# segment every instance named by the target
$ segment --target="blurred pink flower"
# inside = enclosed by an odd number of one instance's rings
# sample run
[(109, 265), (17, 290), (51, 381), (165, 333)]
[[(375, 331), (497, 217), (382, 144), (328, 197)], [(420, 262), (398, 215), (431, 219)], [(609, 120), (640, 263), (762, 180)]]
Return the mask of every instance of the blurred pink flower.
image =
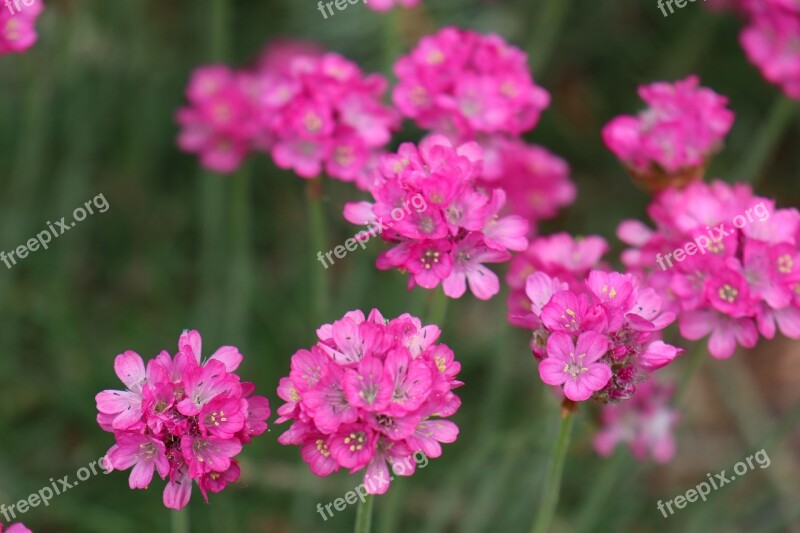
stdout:
[(44, 0), (27, 0), (33, 2), (28, 6), (26, 2), (19, 4), (19, 11), (13, 3), (0, 4), (0, 56), (11, 53), (21, 53), (33, 46), (38, 38), (35, 27), (36, 20), (44, 9)]
[(388, 11), (396, 6), (406, 8), (414, 7), (420, 4), (422, 0), (366, 0), (366, 5), (371, 9), (378, 11)]

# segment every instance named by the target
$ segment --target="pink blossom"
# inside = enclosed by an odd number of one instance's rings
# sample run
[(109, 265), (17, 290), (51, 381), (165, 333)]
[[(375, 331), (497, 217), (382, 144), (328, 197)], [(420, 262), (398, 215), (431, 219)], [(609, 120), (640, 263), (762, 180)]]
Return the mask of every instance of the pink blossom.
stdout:
[(590, 398), (594, 392), (602, 389), (609, 381), (612, 375), (611, 368), (606, 364), (597, 362), (606, 352), (608, 348), (608, 342), (606, 338), (599, 334), (592, 332), (582, 333), (578, 338), (576, 346), (571, 337), (567, 333), (556, 332), (548, 338), (547, 349), (548, 357), (539, 363), (539, 371), (541, 379), (549, 385), (563, 386), (563, 390), (566, 397), (574, 401), (584, 401)]
[(4, 529), (3, 525), (0, 523), (0, 533), (31, 533), (33, 532), (21, 523), (15, 523), (11, 524)]
[(674, 428), (680, 417), (676, 410), (668, 405), (674, 390), (674, 386), (662, 386), (651, 380), (642, 384), (630, 401), (619, 404), (604, 405), (601, 412), (601, 429), (594, 437), (594, 447), (598, 454), (606, 457), (611, 455), (618, 444), (623, 443), (629, 446), (633, 455), (640, 461), (646, 461), (650, 457), (658, 463), (667, 463), (674, 457), (676, 449), (674, 434)]
[(366, 226), (395, 247), (379, 255), (376, 265), (379, 270), (398, 269), (409, 274), (409, 289), (418, 285), (427, 289), (435, 289), (441, 284), (446, 295), (453, 298), (462, 297), (468, 286), (473, 294), (481, 299), (489, 299), (499, 291), (499, 279), (485, 264), (504, 262), (511, 258), (510, 250), (521, 251), (527, 247), (528, 223), (519, 216), (503, 216), (499, 214), (505, 202), (505, 194), (501, 189), (486, 190), (475, 181), (481, 172), (483, 151), (476, 142), (455, 145), (443, 135), (434, 134), (426, 137), (416, 146), (410, 143), (402, 144), (396, 154), (388, 154), (381, 158), (376, 179), (370, 190), (375, 202), (348, 203), (344, 210), (344, 217), (352, 223)]
[(390, 11), (394, 6), (408, 8), (414, 7), (420, 4), (421, 0), (369, 0), (366, 4), (369, 8), (379, 12)]
[(550, 97), (546, 91), (535, 84), (528, 70), (526, 55), (519, 49), (508, 44), (498, 35), (482, 35), (473, 31), (447, 27), (433, 35), (424, 37), (410, 53), (397, 61), (394, 70), (399, 82), (393, 92), (394, 103), (404, 115), (414, 120), (420, 127), (444, 133), (456, 133), (469, 136), (479, 133), (497, 133), (504, 132), (517, 135), (534, 127), (542, 110), (549, 105)]
[(267, 398), (253, 395), (255, 388), (251, 383), (241, 383), (235, 372), (243, 358), (236, 347), (222, 346), (204, 361), (202, 357), (202, 341), (198, 331), (185, 331), (180, 337), (174, 359), (165, 350), (145, 365), (138, 353), (127, 351), (115, 359), (115, 371), (128, 390), (122, 391), (103, 391), (97, 395), (98, 422), (103, 430), (114, 433), (116, 444), (107, 452), (106, 470), (133, 468), (129, 480), (130, 488), (147, 488), (155, 473), (168, 480), (163, 496), (164, 506), (174, 509), (183, 508), (190, 500), (192, 483), (196, 481), (206, 502), (208, 491), (219, 492), (229, 483), (239, 478), (239, 468), (234, 458), (252, 438), (265, 432), (270, 411)]
[[(435, 325), (423, 326), (418, 318), (405, 314), (387, 321), (376, 308), (367, 317), (360, 311), (352, 311), (332, 324), (324, 324), (317, 331), (319, 342), (309, 350), (300, 350), (292, 356), (290, 376), (281, 380), (277, 394), (287, 402), (278, 409), (280, 423), (292, 420), (292, 425), (278, 439), (283, 445), (300, 445), (302, 457), (314, 474), (325, 477), (345, 467), (353, 472), (364, 470), (365, 485), (371, 494), (385, 493), (389, 486), (388, 464), (406, 459), (417, 451), (434, 458), (441, 454), (441, 443), (452, 443), (458, 435), (458, 426), (446, 419), (458, 410), (461, 400), (451, 391), (463, 384), (455, 378), (461, 368), (452, 351), (444, 344), (435, 344), (441, 332)], [(400, 475), (413, 474), (413, 469)]]
[(660, 190), (669, 185), (681, 186), (688, 182), (702, 177), (705, 166), (710, 158), (720, 147), (734, 120), (734, 114), (726, 106), (729, 100), (707, 88), (700, 87), (698, 76), (690, 76), (684, 80), (673, 83), (659, 82), (639, 87), (639, 94), (649, 107), (637, 116), (619, 116), (606, 125), (602, 133), (605, 144), (623, 163), (637, 180), (647, 189)]
[[(709, 184), (695, 183), (682, 190), (669, 189), (661, 193), (648, 208), (656, 227), (651, 229), (636, 221), (624, 221), (617, 234), (632, 247), (623, 253), (623, 262), (640, 276), (658, 293), (668, 312), (678, 316), (681, 334), (689, 340), (698, 340), (710, 334), (708, 344), (711, 355), (717, 358), (731, 357), (737, 344), (751, 349), (757, 343), (759, 334), (772, 339), (778, 329), (789, 338), (800, 338), (800, 304), (795, 297), (800, 281), (800, 253), (796, 236), (800, 227), (800, 213), (795, 209), (778, 209), (772, 200), (755, 196), (749, 186), (741, 184), (731, 185), (716, 181)], [(680, 262), (674, 252), (679, 249), (685, 250)]]
[(0, 9), (0, 55), (23, 52), (34, 45), (38, 37), (35, 27), (36, 20), (44, 9), (44, 0), (32, 0), (32, 4), (9, 4)]

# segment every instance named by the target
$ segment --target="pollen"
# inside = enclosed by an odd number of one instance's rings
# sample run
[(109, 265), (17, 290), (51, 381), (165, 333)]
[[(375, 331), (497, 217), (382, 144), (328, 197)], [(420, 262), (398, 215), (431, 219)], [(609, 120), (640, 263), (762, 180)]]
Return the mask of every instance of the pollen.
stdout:
[(777, 259), (777, 263), (779, 272), (783, 274), (788, 274), (792, 272), (793, 266), (793, 258), (788, 254), (786, 254)]
[(719, 297), (724, 300), (730, 303), (734, 303), (738, 295), (738, 290), (728, 284), (727, 284), (720, 288), (719, 293)]

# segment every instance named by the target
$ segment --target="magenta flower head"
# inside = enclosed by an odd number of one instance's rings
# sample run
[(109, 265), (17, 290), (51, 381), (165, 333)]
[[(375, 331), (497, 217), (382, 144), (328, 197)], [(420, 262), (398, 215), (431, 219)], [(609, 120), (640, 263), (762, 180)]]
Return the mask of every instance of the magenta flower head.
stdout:
[(473, 31), (447, 27), (433, 35), (424, 37), (410, 54), (399, 59), (393, 68), (399, 81), (393, 92), (393, 100), (402, 113), (416, 122), (420, 127), (446, 134), (470, 137), (477, 133), (506, 133), (518, 135), (533, 128), (538, 121), (541, 111), (549, 105), (550, 99), (548, 92), (535, 84), (529, 72), (525, 53), (507, 43), (497, 35), (482, 35)]
[(291, 420), (293, 425), (278, 439), (283, 445), (300, 445), (302, 457), (316, 476), (327, 476), (343, 467), (353, 472), (365, 470), (364, 483), (369, 494), (384, 494), (389, 487), (390, 477), (387, 463), (397, 475), (412, 475), (418, 461), (408, 459), (420, 452), (430, 459), (441, 456), (441, 443), (455, 442), (459, 428), (448, 419), (460, 408), (460, 400), (452, 391), (463, 384), (455, 378), (461, 369), (449, 347), (436, 343), (441, 332), (436, 325), (423, 326), (418, 318), (405, 314), (391, 320), (385, 320), (376, 308), (367, 317), (360, 311), (352, 311), (332, 324), (326, 324), (317, 329), (318, 341), (310, 350), (300, 350), (292, 356), (290, 375), (281, 380), (277, 393), (286, 403), (278, 409), (279, 423)]
[(527, 247), (528, 222), (516, 215), (497, 216), (507, 200), (503, 189), (486, 189), (478, 186), (476, 180), (482, 169), (483, 150), (474, 141), (456, 147), (443, 135), (429, 135), (417, 147), (409, 142), (401, 145), (397, 154), (384, 156), (379, 166), (379, 173), (371, 190), (375, 202), (350, 203), (345, 206), (344, 217), (352, 223), (369, 226), (368, 235), (355, 237), (362, 241), (378, 233), (395, 247), (379, 255), (376, 266), (381, 270), (398, 269), (409, 274), (409, 289), (417, 285), (427, 289), (434, 289), (441, 284), (446, 295), (458, 299), (466, 292), (467, 284), (475, 296), (486, 301), (499, 292), (499, 279), (484, 263), (503, 263), (511, 258), (510, 250), (521, 251)]
[(658, 463), (667, 463), (674, 457), (676, 449), (674, 434), (675, 426), (681, 418), (678, 412), (668, 404), (676, 387), (658, 384), (654, 379), (641, 384), (637, 389), (636, 393), (629, 401), (618, 404), (609, 404), (602, 407), (601, 416), (601, 429), (595, 436), (593, 444), (595, 449), (600, 456), (609, 457), (620, 442), (628, 446), (635, 457), (642, 462), (650, 458)]
[(760, 334), (772, 339), (778, 329), (789, 338), (800, 339), (800, 251), (798, 245), (800, 214), (797, 209), (776, 209), (775, 201), (753, 195), (752, 189), (746, 184), (729, 185), (719, 180), (709, 184), (697, 182), (682, 190), (666, 190), (649, 206), (649, 212), (656, 225), (654, 230), (637, 221), (624, 221), (618, 229), (618, 236), (632, 247), (623, 253), (622, 262), (646, 278), (678, 316), (681, 335), (690, 340), (698, 340), (710, 334), (708, 348), (714, 358), (729, 358), (739, 344), (749, 349), (756, 345)]
[(177, 353), (173, 359), (165, 350), (146, 364), (136, 352), (127, 351), (117, 357), (114, 364), (116, 373), (127, 390), (106, 390), (97, 395), (98, 422), (103, 430), (113, 433), (116, 443), (107, 453), (104, 464), (107, 471), (132, 469), (129, 479), (130, 488), (147, 489), (155, 472), (168, 481), (163, 494), (163, 502), (166, 507), (177, 510), (187, 505), (191, 495), (192, 486), (195, 481), (207, 503), (207, 491), (217, 493), (239, 478), (240, 470), (235, 458), (252, 438), (265, 432), (270, 411), (268, 399), (253, 395), (255, 387), (252, 383), (242, 382), (235, 372), (243, 358), (236, 347), (223, 346), (204, 362), (201, 357), (201, 337), (197, 331), (186, 331), (180, 336)]
[(17, 6), (13, 4), (6, 4), (0, 11), (0, 55), (23, 52), (33, 46), (37, 39), (35, 24), (38, 17), (44, 10), (44, 0), (34, 0), (30, 5), (24, 4)]
[(559, 284), (576, 291), (580, 290), (589, 271), (593, 269), (601, 269), (600, 260), (608, 250), (608, 244), (601, 236), (591, 236), (574, 238), (564, 231), (547, 237), (540, 237), (533, 240), (530, 246), (524, 253), (516, 254), (511, 260), (506, 279), (510, 289), (508, 300), (508, 320), (513, 325), (529, 329), (537, 329), (541, 322), (532, 311), (532, 301), (526, 292), (528, 276), (536, 272), (544, 273), (550, 278), (558, 278)]
[(539, 375), (545, 383), (561, 388), (567, 399), (576, 402), (591, 399), (603, 403), (628, 399), (635, 393), (637, 384), (647, 379), (650, 373), (670, 363), (682, 350), (663, 342), (659, 333), (675, 319), (675, 314), (661, 311), (661, 299), (651, 287), (639, 287), (638, 278), (633, 275), (593, 270), (589, 274), (582, 289), (570, 291), (565, 283), (542, 272), (529, 276), (526, 291), (531, 300), (531, 312), (540, 324), (534, 332), (533, 352), (539, 363)]
[(741, 44), (749, 60), (756, 65), (767, 80), (779, 86), (788, 97), (800, 101), (800, 3), (794, 0), (750, 0), (744, 3), (749, 22), (740, 35)]
[(692, 181), (702, 179), (709, 159), (720, 147), (724, 138), (732, 126), (735, 114), (727, 108), (727, 98), (699, 85), (698, 76), (691, 76), (684, 80), (673, 83), (659, 82), (639, 87), (639, 94), (649, 107), (637, 116), (619, 116), (605, 126), (602, 133), (605, 144), (624, 164), (638, 184), (652, 193), (673, 185), (680, 187)]
[(5, 528), (0, 523), (0, 533), (31, 533), (33, 532), (21, 523), (16, 523), (10, 525)]

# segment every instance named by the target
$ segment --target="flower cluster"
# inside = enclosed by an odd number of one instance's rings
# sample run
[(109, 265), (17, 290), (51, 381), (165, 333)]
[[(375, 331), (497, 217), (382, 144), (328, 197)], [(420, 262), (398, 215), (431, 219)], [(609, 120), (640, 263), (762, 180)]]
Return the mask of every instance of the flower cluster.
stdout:
[(399, 115), (392, 109), (382, 104), (381, 99), (387, 88), (387, 81), (380, 75), (364, 75), (355, 64), (334, 53), (322, 53), (314, 48), (290, 42), (265, 52), (254, 71), (236, 72), (225, 66), (202, 67), (195, 72), (187, 90), (189, 106), (178, 110), (177, 119), (182, 128), (178, 143), (184, 151), (200, 154), (201, 163), (209, 169), (225, 173), (234, 171), (252, 150), (269, 151), (278, 167), (292, 170), (305, 179), (316, 177), (324, 170), (329, 176), (356, 184), (364, 190), (368, 187), (371, 167), (376, 163), (378, 153), (390, 140), (392, 131), (399, 127)]
[(591, 236), (574, 238), (564, 231), (547, 237), (541, 237), (534, 239), (529, 247), (524, 253), (516, 254), (511, 260), (506, 279), (510, 289), (508, 300), (508, 320), (512, 325), (533, 330), (537, 329), (541, 323), (537, 316), (531, 312), (531, 302), (526, 293), (526, 282), (529, 276), (535, 272), (542, 272), (565, 283), (570, 290), (579, 291), (590, 270), (601, 269), (600, 260), (608, 250), (608, 243), (601, 236)]
[(650, 380), (638, 386), (636, 394), (629, 401), (619, 404), (604, 405), (601, 412), (601, 429), (595, 436), (593, 444), (598, 454), (605, 457), (610, 456), (619, 443), (627, 444), (634, 456), (642, 462), (650, 457), (659, 464), (669, 462), (675, 454), (676, 448), (673, 429), (681, 417), (676, 410), (669, 405), (675, 386), (658, 384), (655, 380)]
[(517, 135), (531, 129), (538, 121), (541, 111), (549, 105), (550, 97), (545, 90), (534, 84), (528, 69), (526, 55), (496, 35), (482, 35), (472, 31), (448, 27), (433, 35), (424, 37), (410, 54), (399, 59), (394, 68), (398, 83), (393, 92), (393, 100), (400, 111), (423, 128), (441, 133), (471, 136), (477, 133), (508, 133)]
[(703, 176), (708, 159), (720, 146), (733, 124), (735, 114), (727, 108), (727, 98), (699, 85), (699, 78), (691, 76), (675, 83), (659, 82), (639, 87), (639, 96), (650, 106), (637, 116), (618, 116), (605, 126), (602, 133), (605, 144), (623, 163), (642, 186), (650, 190), (659, 190), (671, 185), (682, 186)]
[(13, 6), (8, 3), (4, 6), (9, 8), (0, 9), (0, 55), (23, 52), (33, 46), (38, 38), (35, 27), (36, 20), (44, 9), (43, 0), (34, 0), (31, 4), (18, 4), (20, 10), (12, 12)]
[(709, 184), (698, 182), (683, 190), (666, 190), (649, 206), (649, 213), (656, 226), (654, 231), (638, 221), (624, 221), (618, 229), (618, 236), (633, 248), (624, 253), (622, 259), (625, 264), (649, 277), (649, 281), (667, 300), (672, 311), (678, 313), (681, 334), (687, 339), (698, 340), (710, 334), (708, 345), (711, 355), (717, 358), (730, 358), (738, 344), (751, 349), (756, 345), (760, 333), (769, 339), (775, 336), (776, 328), (789, 338), (800, 339), (800, 256), (798, 249), (800, 214), (796, 209), (776, 209), (774, 201), (754, 195), (750, 187), (741, 183), (733, 186), (720, 181)]
[(21, 523), (10, 524), (6, 529), (0, 522), (0, 533), (31, 533), (33, 532)]
[[(278, 394), (286, 403), (278, 409), (278, 423), (293, 419), (293, 425), (278, 439), (283, 445), (301, 445), (301, 454), (313, 473), (319, 476), (327, 476), (343, 467), (353, 472), (366, 469), (364, 481), (368, 491), (373, 494), (384, 493), (389, 485), (388, 464), (403, 460), (420, 450), (430, 459), (441, 456), (441, 443), (451, 443), (457, 438), (458, 426), (445, 418), (454, 414), (460, 406), (460, 399), (451, 391), (463, 384), (455, 379), (461, 367), (445, 344), (435, 344), (441, 332), (436, 325), (422, 326), (420, 320), (407, 313), (388, 321), (374, 308), (367, 319), (361, 311), (352, 311), (332, 324), (325, 324), (317, 330), (319, 341), (309, 350), (300, 350), (292, 356), (290, 376), (281, 379)], [(407, 468), (394, 471), (400, 475), (411, 475), (414, 471), (414, 462)]]
[(170, 477), (163, 494), (164, 506), (174, 509), (182, 509), (189, 502), (193, 482), (197, 482), (205, 501), (208, 491), (216, 493), (238, 479), (241, 470), (234, 458), (252, 438), (265, 432), (270, 411), (268, 399), (253, 395), (255, 387), (252, 383), (242, 382), (235, 372), (243, 358), (236, 347), (222, 346), (204, 363), (201, 358), (201, 337), (197, 331), (186, 331), (180, 336), (178, 350), (174, 358), (165, 350), (145, 365), (141, 357), (133, 351), (127, 351), (115, 358), (115, 372), (128, 390), (105, 390), (97, 395), (98, 423), (103, 430), (114, 433), (116, 443), (108, 452), (103, 466), (107, 471), (132, 469), (129, 479), (130, 488), (147, 489), (156, 470), (162, 479)]
[(396, 6), (406, 8), (415, 7), (420, 4), (421, 0), (370, 0), (366, 4), (368, 7), (376, 11), (388, 11)]
[(796, 100), (800, 100), (800, 2), (793, 0), (750, 0), (744, 3), (748, 14), (748, 24), (743, 30), (740, 36), (742, 46), (750, 61), (760, 69), (765, 79), (781, 87), (786, 95)]
[(559, 209), (572, 203), (576, 195), (576, 188), (570, 177), (569, 165), (562, 159), (540, 146), (529, 144), (518, 138), (497, 135), (499, 136), (479, 136), (478, 141), (485, 150), (484, 167), (481, 180), (486, 186), (502, 188), (507, 194), (509, 211), (528, 220), (531, 226), (531, 233), (535, 232), (537, 221), (555, 217)]
[[(477, 186), (476, 179), (481, 173), (483, 151), (475, 141), (455, 146), (443, 135), (430, 135), (421, 141), (419, 148), (410, 143), (402, 144), (397, 154), (382, 156), (376, 181), (371, 190), (375, 202), (350, 203), (345, 206), (344, 217), (354, 224), (382, 225), (392, 217), (393, 225), (381, 232), (382, 238), (397, 245), (378, 256), (377, 267), (382, 270), (397, 269), (409, 273), (409, 289), (417, 285), (431, 290), (441, 284), (446, 295), (457, 299), (465, 293), (467, 285), (476, 297), (487, 301), (499, 291), (499, 279), (484, 263), (504, 262), (511, 258), (510, 250), (521, 251), (527, 247), (528, 222), (516, 215), (497, 217), (505, 203), (506, 195), (502, 189), (486, 190)], [(425, 201), (426, 208), (399, 218), (392, 215), (420, 195)]]
[(670, 363), (682, 350), (663, 342), (659, 332), (674, 321), (675, 314), (661, 311), (661, 299), (651, 287), (640, 288), (638, 278), (631, 274), (593, 270), (589, 273), (584, 290), (576, 291), (570, 290), (565, 283), (542, 272), (533, 273), (527, 280), (526, 292), (531, 300), (531, 311), (541, 321), (541, 325), (535, 332), (534, 356), (539, 360), (539, 375), (546, 384), (562, 387), (565, 396), (572, 401), (584, 401), (591, 398), (602, 403), (630, 398), (636, 391), (636, 384), (646, 379), (649, 373)]

